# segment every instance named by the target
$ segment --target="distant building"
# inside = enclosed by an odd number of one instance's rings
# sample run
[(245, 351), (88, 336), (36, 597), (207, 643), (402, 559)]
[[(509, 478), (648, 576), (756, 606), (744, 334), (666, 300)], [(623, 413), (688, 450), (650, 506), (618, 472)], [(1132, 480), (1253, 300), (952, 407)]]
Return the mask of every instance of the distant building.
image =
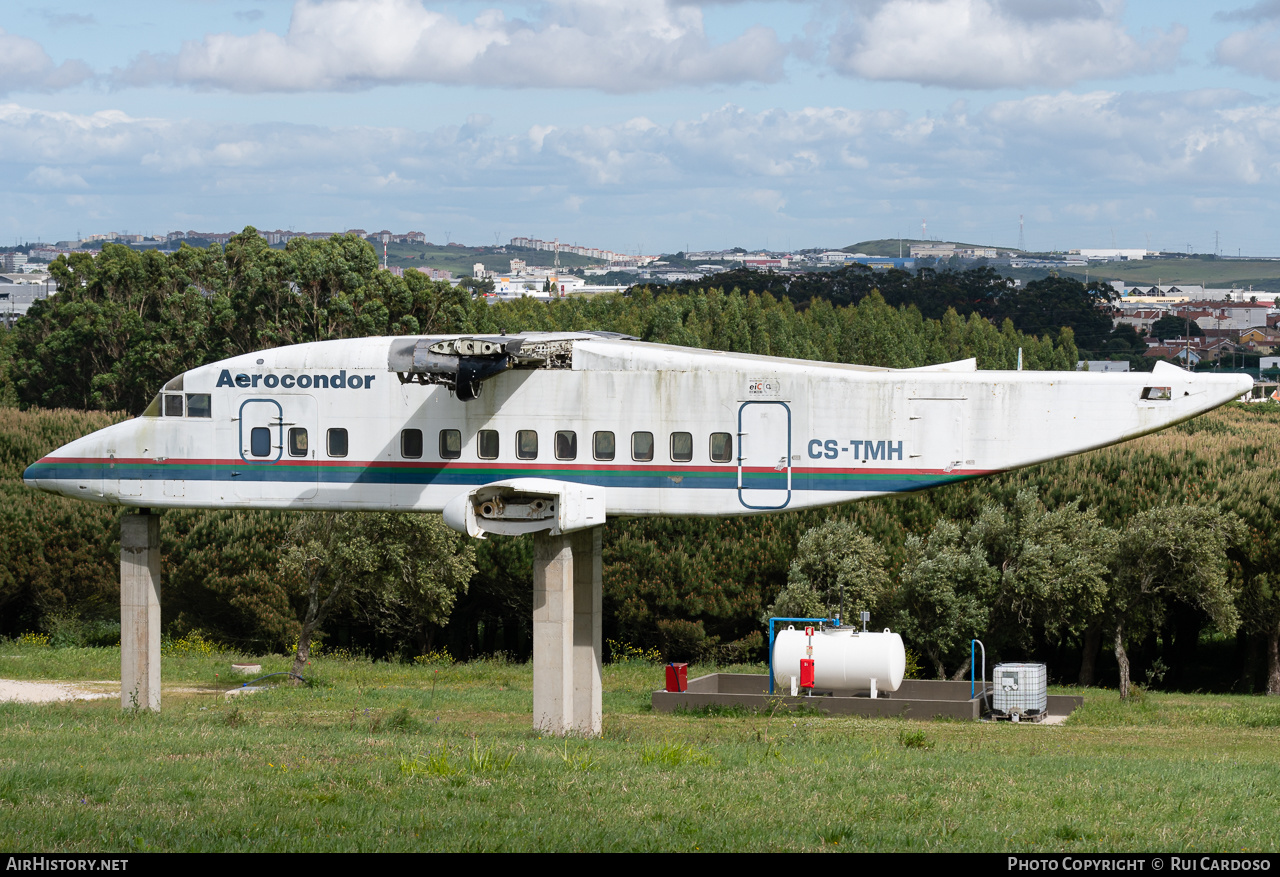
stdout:
[(856, 255), (848, 261), (863, 264), (876, 269), (898, 268), (904, 270), (914, 270), (916, 266), (916, 260), (912, 258), (905, 258), (879, 257), (860, 255)]
[(1188, 360), (1192, 366), (1200, 362), (1202, 356), (1194, 347), (1165, 345), (1150, 346), (1144, 353), (1145, 356), (1157, 357), (1180, 360), (1185, 364)]
[(954, 244), (944, 243), (928, 243), (926, 244), (911, 244), (910, 249), (910, 255), (914, 258), (925, 258), (948, 259), (955, 255), (956, 248)]
[(657, 256), (640, 256), (632, 257), (604, 249), (574, 245), (562, 244), (557, 240), (549, 241), (528, 237), (515, 237), (510, 240), (509, 246), (546, 251), (558, 251), (564, 253), (569, 253), (609, 262), (635, 259), (638, 265), (656, 260)]
[(428, 267), (414, 267), (406, 270), (416, 271), (425, 275), (433, 281), (440, 281), (453, 282), (453, 276), (450, 271)]
[(1108, 373), (1112, 372), (1121, 373), (1130, 371), (1130, 363), (1127, 361), (1120, 362), (1106, 361), (1078, 361), (1076, 365), (1076, 371), (1087, 371), (1093, 373)]
[(1087, 249), (1070, 250), (1071, 255), (1078, 255), (1089, 261), (1129, 261), (1142, 260), (1148, 255), (1148, 251), (1144, 249), (1119, 249), (1115, 248), (1105, 249)]
[(1088, 261), (1082, 257), (1076, 255), (1057, 259), (1053, 259), (1030, 257), (1011, 257), (1010, 262), (1010, 268), (1036, 268), (1059, 269), (1065, 267), (1084, 267), (1088, 265)]

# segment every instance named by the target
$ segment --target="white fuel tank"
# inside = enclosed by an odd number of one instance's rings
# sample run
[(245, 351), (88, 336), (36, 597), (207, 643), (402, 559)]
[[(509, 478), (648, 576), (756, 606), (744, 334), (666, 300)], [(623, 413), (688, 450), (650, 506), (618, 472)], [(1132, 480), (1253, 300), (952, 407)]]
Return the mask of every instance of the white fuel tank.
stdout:
[(882, 691), (896, 691), (903, 680), (906, 666), (905, 649), (901, 636), (886, 629), (882, 632), (862, 632), (850, 627), (818, 629), (810, 639), (803, 630), (790, 627), (776, 634), (773, 651), (773, 671), (776, 684), (785, 688), (790, 686), (791, 678), (800, 676), (800, 660), (807, 657), (806, 649), (812, 642), (816, 688), (842, 690), (878, 689)]

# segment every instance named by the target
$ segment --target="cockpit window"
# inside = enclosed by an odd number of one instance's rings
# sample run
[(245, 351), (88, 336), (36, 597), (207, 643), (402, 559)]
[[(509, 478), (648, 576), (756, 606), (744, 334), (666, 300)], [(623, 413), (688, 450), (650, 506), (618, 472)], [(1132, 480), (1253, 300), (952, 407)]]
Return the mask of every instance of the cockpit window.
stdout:
[(161, 396), (159, 393), (150, 403), (141, 416), (146, 417), (159, 417), (161, 413)]
[(194, 418), (211, 418), (211, 394), (186, 394), (187, 406), (187, 416)]
[(164, 394), (164, 417), (182, 417), (184, 408), (184, 402), (182, 394)]
[(1141, 398), (1144, 400), (1157, 401), (1161, 400), (1166, 401), (1171, 399), (1171, 387), (1145, 387), (1142, 392)]

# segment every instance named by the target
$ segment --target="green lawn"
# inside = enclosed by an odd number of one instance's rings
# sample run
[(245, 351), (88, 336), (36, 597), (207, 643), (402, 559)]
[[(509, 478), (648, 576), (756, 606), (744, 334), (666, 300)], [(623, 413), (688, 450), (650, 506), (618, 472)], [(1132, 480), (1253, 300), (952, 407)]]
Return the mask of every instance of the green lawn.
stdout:
[[(661, 666), (606, 666), (603, 739), (544, 739), (530, 729), (531, 668), (500, 662), (423, 666), (318, 658), (311, 669), (315, 684), (225, 699), (231, 655), (166, 657), (164, 707), (160, 715), (122, 712), (116, 700), (47, 705), (0, 704), (0, 847), (28, 851), (242, 850), (723, 850), (1268, 851), (1276, 849), (1279, 785), (1280, 703), (1263, 698), (1148, 693), (1140, 704), (1120, 704), (1112, 691), (1086, 690), (1086, 706), (1062, 726), (916, 722), (811, 716), (672, 716), (649, 712), (649, 690), (661, 683)], [(56, 680), (119, 678), (117, 649), (56, 649), (0, 643), (0, 678)], [(286, 658), (263, 658), (263, 673), (286, 669)]]
[(1086, 275), (1090, 281), (1123, 280), (1127, 285), (1144, 284), (1187, 284), (1218, 288), (1234, 288), (1245, 289), (1252, 286), (1259, 290), (1280, 290), (1280, 261), (1274, 261), (1177, 259), (1098, 263), (1085, 267), (1062, 268), (1061, 273), (1084, 280)]

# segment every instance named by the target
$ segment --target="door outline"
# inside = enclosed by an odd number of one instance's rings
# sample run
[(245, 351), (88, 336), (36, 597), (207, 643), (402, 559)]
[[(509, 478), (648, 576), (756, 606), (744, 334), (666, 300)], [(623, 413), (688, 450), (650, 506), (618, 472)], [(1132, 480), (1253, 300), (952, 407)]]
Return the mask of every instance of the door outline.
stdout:
[[(284, 447), (283, 434), (283, 409), (277, 400), (269, 398), (251, 398), (242, 401), (238, 412), (238, 429), (239, 453), (242, 460), (247, 463), (273, 465), (279, 462), (282, 456)], [(273, 404), (277, 411), (275, 426), (278, 432), (277, 453), (274, 459), (245, 456), (245, 445), (243, 433), (245, 423), (244, 410), (247, 405), (260, 402)]]
[[(789, 504), (792, 492), (792, 460), (791, 411), (789, 405), (782, 401), (753, 400), (741, 403), (738, 414), (738, 425), (737, 436), (738, 444), (737, 489), (740, 503), (745, 508), (756, 510), (773, 510), (786, 508)], [(777, 405), (782, 407), (786, 414), (785, 436), (786, 440), (785, 470), (786, 480), (785, 496), (780, 505), (752, 505), (743, 494), (745, 490), (780, 490), (780, 488), (762, 488), (744, 487), (743, 482), (744, 444), (743, 415), (747, 408), (753, 405)]]

